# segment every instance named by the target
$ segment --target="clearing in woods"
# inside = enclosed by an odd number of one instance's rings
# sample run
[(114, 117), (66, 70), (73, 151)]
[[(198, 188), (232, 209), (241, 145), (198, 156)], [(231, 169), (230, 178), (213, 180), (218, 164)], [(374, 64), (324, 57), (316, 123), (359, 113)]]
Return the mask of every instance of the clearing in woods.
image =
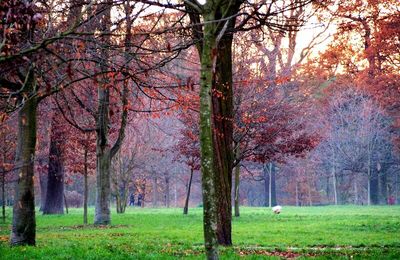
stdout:
[[(328, 258), (391, 259), (400, 259), (400, 206), (327, 206), (323, 207), (283, 207), (281, 215), (276, 215), (268, 208), (241, 208), (241, 217), (233, 219), (233, 248), (221, 248), (221, 259), (247, 258), (251, 259), (280, 258), (293, 258), (316, 257), (322, 259)], [(72, 209), (68, 215), (37, 215), (37, 247), (9, 247), (8, 242), (11, 224), (11, 208), (7, 208), (7, 224), (0, 223), (0, 259), (133, 259), (173, 259), (180, 258), (203, 259), (202, 208), (189, 209), (189, 215), (184, 216), (181, 209), (156, 209), (128, 208), (126, 214), (116, 214), (114, 209), (112, 216), (112, 226), (106, 227), (82, 226), (82, 209)], [(92, 222), (94, 208), (91, 208), (89, 218)]]

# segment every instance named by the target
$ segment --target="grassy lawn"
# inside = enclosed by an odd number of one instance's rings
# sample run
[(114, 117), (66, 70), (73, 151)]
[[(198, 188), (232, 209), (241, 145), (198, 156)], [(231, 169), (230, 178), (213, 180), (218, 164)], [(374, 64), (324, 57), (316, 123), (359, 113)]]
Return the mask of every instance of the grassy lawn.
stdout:
[[(352, 258), (365, 259), (400, 259), (400, 206), (378, 206), (374, 207), (350, 206), (326, 207), (284, 207), (281, 215), (275, 215), (267, 208), (241, 208), (241, 217), (233, 219), (233, 247), (221, 249), (222, 259), (248, 258), (250, 259), (312, 257), (324, 259)], [(44, 216), (37, 214), (37, 246), (9, 248), (8, 241), (11, 220), (10, 216), (12, 209), (8, 209), (7, 224), (0, 224), (0, 259), (143, 259), (190, 258), (203, 259), (202, 208), (189, 209), (189, 216), (184, 216), (181, 209), (130, 209), (124, 214), (112, 214), (112, 226), (106, 227), (82, 226), (82, 209), (72, 209), (68, 215)], [(90, 209), (90, 221), (93, 221), (93, 213), (94, 209)]]

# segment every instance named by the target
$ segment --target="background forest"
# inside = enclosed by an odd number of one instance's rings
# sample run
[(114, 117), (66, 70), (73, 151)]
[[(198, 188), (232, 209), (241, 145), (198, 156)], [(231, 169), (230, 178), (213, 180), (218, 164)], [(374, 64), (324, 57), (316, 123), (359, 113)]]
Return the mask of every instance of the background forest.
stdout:
[[(313, 206), (348, 204), (365, 205), (400, 204), (400, 4), (398, 0), (336, 1), (287, 0), (277, 1), (209, 1), (202, 3), (195, 0), (173, 1), (130, 1), (118, 0), (96, 1), (72, 0), (35, 1), (12, 0), (0, 2), (0, 169), (2, 215), (5, 222), (7, 206), (14, 206), (11, 244), (35, 244), (35, 206), (42, 214), (63, 214), (72, 208), (84, 208), (83, 223), (88, 224), (88, 207), (95, 207), (94, 224), (110, 225), (112, 214), (125, 212), (127, 207), (177, 207), (190, 214), (190, 207), (204, 207), (205, 231), (212, 230), (213, 219), (218, 223), (215, 235), (220, 245), (232, 245), (230, 230), (232, 215), (240, 217), (240, 206), (260, 206), (271, 207), (276, 205)], [(205, 247), (211, 260), (213, 253), (213, 239)]]

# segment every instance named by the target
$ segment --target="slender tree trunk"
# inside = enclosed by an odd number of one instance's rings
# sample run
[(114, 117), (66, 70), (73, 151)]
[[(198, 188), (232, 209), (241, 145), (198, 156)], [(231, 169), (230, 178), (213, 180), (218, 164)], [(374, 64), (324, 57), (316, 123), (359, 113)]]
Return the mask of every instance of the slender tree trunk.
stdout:
[(354, 181), (354, 202), (357, 206), (358, 202), (358, 190), (357, 179), (355, 176)]
[(188, 214), (188, 210), (190, 195), (192, 182), (193, 174), (194, 171), (193, 168), (191, 168), (190, 173), (190, 178), (188, 184), (186, 197), (184, 209), (183, 214), (187, 215)]
[(84, 200), (83, 204), (84, 210), (83, 221), (85, 225), (88, 224), (88, 149), (90, 149), (86, 146), (85, 145), (84, 156)]
[(64, 139), (62, 127), (58, 121), (60, 117), (59, 113), (55, 112), (53, 116), (51, 130), (48, 173), (47, 182), (46, 200), (45, 205), (43, 209), (43, 214), (64, 214), (64, 178), (63, 153)]
[[(11, 245), (35, 245), (36, 223), (35, 219), (34, 186), (33, 178), (34, 176), (34, 165), (36, 138), (36, 116), (38, 101), (36, 97), (32, 96), (24, 101), (24, 103), (18, 114), (18, 141), (16, 155), (16, 165), (18, 169), (14, 200), (12, 229), (10, 241)], [(36, 82), (32, 68), (28, 73), (27, 80), (25, 84), (25, 93), (29, 96), (30, 92), (34, 91), (36, 87)]]
[(309, 206), (312, 206), (313, 205), (312, 200), (311, 185), (312, 184), (308, 181), (310, 180), (306, 181), (308, 182), (308, 192)]
[(269, 190), (268, 199), (269, 199), (268, 202), (268, 206), (271, 207), (272, 207), (272, 164), (270, 161), (269, 166), (269, 178), (268, 185), (269, 183), (268, 192)]
[(174, 183), (174, 207), (176, 208), (178, 206), (177, 203), (177, 196), (178, 198), (177, 189), (177, 185), (175, 181)]
[[(39, 173), (40, 191), (40, 207), (39, 211), (42, 211), (42, 213), (45, 206), (46, 199), (47, 183), (47, 174), (41, 172)], [(39, 162), (40, 164), (42, 163), (40, 162)]]
[(272, 162), (270, 181), (270, 189), (271, 207), (277, 205), (276, 190), (276, 165), (273, 163)]
[(5, 202), (6, 204), (5, 199), (6, 201), (5, 195), (5, 173), (6, 175), (5, 170), (2, 174), (2, 215), (3, 223), (7, 222), (6, 221), (5, 206)]
[(239, 206), (240, 198), (240, 194), (239, 190), (240, 186), (240, 164), (237, 164), (235, 168), (235, 179), (234, 196), (234, 205), (235, 217), (239, 217), (240, 215), (240, 204)]
[(295, 192), (295, 196), (296, 206), (299, 206), (299, 200), (298, 187), (298, 183), (296, 180)]
[(157, 206), (157, 176), (154, 176), (153, 179), (152, 195), (152, 206), (155, 207)]
[(68, 210), (68, 205), (67, 198), (64, 192), (63, 194), (64, 202), (67, 215), (69, 213)]
[(334, 200), (334, 204), (337, 205), (338, 205), (337, 189), (336, 176), (336, 170), (334, 165), (332, 168), (332, 178), (333, 184)]
[(368, 176), (367, 189), (367, 204), (368, 206), (371, 205), (371, 178), (372, 177)]
[(264, 164), (263, 167), (263, 171), (264, 189), (264, 205), (265, 207), (269, 207), (269, 188), (270, 186), (269, 181), (270, 179), (268, 171), (267, 164)]
[(166, 190), (165, 191), (165, 201), (166, 199), (165, 204), (168, 209), (170, 206), (170, 181), (168, 173), (165, 179)]

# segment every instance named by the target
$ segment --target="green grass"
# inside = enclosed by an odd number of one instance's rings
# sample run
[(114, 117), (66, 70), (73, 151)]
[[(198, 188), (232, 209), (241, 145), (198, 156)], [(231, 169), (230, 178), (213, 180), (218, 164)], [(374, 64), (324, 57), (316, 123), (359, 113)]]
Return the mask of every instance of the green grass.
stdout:
[[(311, 256), (323, 259), (332, 259), (353, 257), (360, 259), (400, 259), (400, 206), (389, 206), (364, 207), (358, 206), (331, 206), (327, 207), (284, 207), (282, 214), (276, 216), (267, 208), (241, 208), (241, 217), (233, 219), (233, 248), (221, 248), (222, 258), (227, 259), (245, 258), (258, 259), (286, 257), (291, 258), (296, 257), (303, 258)], [(82, 226), (82, 209), (72, 209), (68, 215), (59, 215), (49, 216), (37, 215), (37, 247), (18, 247), (12, 248), (8, 246), (8, 238), (10, 231), (11, 209), (8, 209), (7, 224), (0, 224), (0, 259), (165, 259), (187, 258), (204, 259), (202, 225), (202, 208), (189, 209), (189, 216), (184, 216), (181, 209), (127, 209), (126, 214), (112, 214), (112, 226), (106, 227)], [(93, 208), (88, 219), (93, 220)]]

